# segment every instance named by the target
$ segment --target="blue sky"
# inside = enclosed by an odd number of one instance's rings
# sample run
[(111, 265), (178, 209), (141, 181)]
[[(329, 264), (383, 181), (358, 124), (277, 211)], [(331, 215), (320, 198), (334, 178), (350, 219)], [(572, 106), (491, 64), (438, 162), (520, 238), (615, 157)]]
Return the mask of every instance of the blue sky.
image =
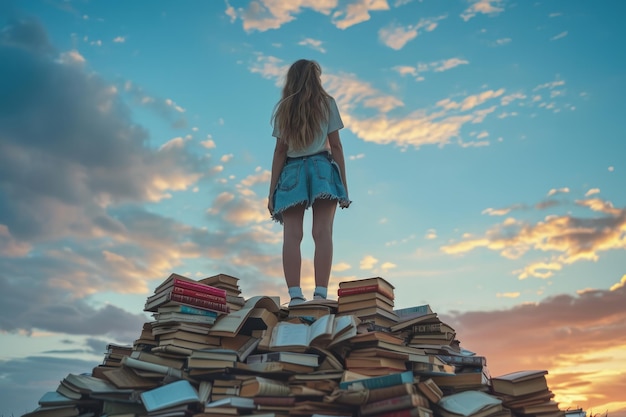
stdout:
[[(345, 126), (340, 132), (344, 147), (352, 207), (337, 212), (331, 295), (340, 281), (381, 276), (395, 285), (398, 308), (427, 303), (454, 326), (462, 346), (487, 356), (492, 375), (523, 369), (548, 369), (551, 387), (562, 404), (618, 413), (626, 408), (625, 372), (626, 216), (623, 103), (626, 82), (623, 16), (626, 6), (620, 2), (468, 0), (240, 1), (130, 1), (0, 1), (0, 343), (0, 415), (22, 414), (69, 372), (86, 372), (101, 361), (107, 342), (132, 343), (149, 317), (142, 310), (145, 299), (172, 271), (196, 278), (223, 272), (239, 277), (243, 295), (286, 295), (280, 260), (282, 228), (270, 221), (266, 205), (273, 141), (269, 120), (288, 66), (300, 57), (319, 61), (327, 91), (336, 98)], [(312, 293), (312, 241), (305, 233), (303, 271), (305, 295)]]

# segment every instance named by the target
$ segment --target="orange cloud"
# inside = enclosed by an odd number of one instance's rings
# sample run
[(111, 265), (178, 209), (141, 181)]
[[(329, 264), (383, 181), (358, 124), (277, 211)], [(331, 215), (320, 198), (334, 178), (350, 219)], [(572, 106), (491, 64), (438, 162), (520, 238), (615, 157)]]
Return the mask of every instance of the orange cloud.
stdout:
[(563, 295), (548, 298), (538, 303), (519, 305), (506, 310), (458, 313), (439, 316), (457, 330), (457, 336), (463, 347), (487, 358), (488, 368), (493, 376), (526, 369), (545, 369), (549, 371), (548, 382), (562, 409), (580, 407), (604, 414), (608, 409), (611, 416), (616, 411), (626, 408), (626, 310), (623, 303), (626, 298), (626, 286), (611, 290), (590, 290), (575, 296)]

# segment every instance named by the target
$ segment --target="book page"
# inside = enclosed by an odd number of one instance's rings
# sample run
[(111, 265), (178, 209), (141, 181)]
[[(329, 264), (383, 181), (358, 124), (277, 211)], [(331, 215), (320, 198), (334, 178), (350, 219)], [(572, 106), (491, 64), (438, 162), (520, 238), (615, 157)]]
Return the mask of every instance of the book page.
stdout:
[(281, 322), (273, 328), (271, 346), (307, 346), (309, 342), (309, 326), (305, 324), (298, 324), (285, 322)]
[(317, 338), (325, 336), (325, 335), (332, 336), (333, 327), (335, 318), (335, 314), (331, 314), (320, 317), (314, 323), (310, 325), (309, 332), (310, 334), (308, 339), (309, 343), (313, 342)]

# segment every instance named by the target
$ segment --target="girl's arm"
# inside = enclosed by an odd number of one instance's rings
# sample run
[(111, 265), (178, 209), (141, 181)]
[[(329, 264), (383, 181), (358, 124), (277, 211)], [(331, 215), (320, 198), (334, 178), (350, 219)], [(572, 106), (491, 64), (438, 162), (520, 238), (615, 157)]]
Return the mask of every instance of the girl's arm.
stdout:
[[(338, 129), (328, 134), (329, 143), (331, 147), (332, 156), (339, 168), (345, 190), (347, 195), (349, 195), (348, 190), (347, 180), (345, 166), (345, 160), (342, 146)], [(339, 205), (343, 208), (348, 207), (349, 203), (343, 203)]]
[(288, 147), (280, 138), (277, 138), (272, 163), (270, 186), (269, 190), (268, 205), (268, 209), (272, 215), (273, 213), (273, 196), (280, 174), (285, 163)]

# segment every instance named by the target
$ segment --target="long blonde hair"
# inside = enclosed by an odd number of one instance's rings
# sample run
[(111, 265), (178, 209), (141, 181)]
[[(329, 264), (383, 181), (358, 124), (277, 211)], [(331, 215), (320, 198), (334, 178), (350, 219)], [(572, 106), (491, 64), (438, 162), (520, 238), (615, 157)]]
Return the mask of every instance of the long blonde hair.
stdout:
[(328, 120), (329, 114), (329, 105), (328, 101), (329, 95), (324, 89), (321, 82), (321, 67), (316, 61), (301, 59), (292, 64), (288, 71), (281, 99), (275, 107), (272, 117), (272, 121), (277, 124), (281, 139), (292, 149), (299, 150), (306, 148), (314, 139), (320, 131), (322, 122)]

